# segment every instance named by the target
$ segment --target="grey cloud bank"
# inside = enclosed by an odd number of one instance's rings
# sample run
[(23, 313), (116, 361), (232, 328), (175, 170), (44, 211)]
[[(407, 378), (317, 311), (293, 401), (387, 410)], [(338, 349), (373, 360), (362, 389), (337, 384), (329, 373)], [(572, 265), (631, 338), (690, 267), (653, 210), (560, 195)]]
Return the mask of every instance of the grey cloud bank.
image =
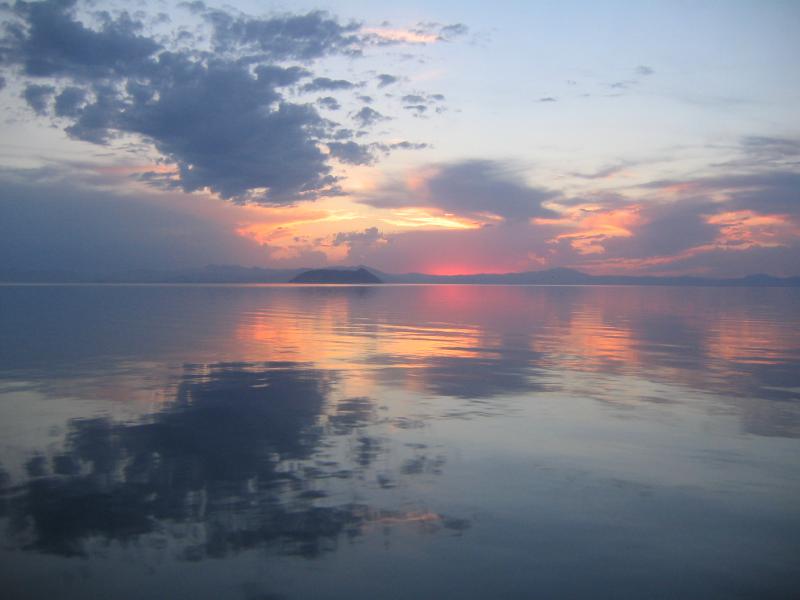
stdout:
[[(366, 163), (367, 147), (339, 143), (341, 129), (335, 121), (320, 116), (313, 104), (296, 100), (289, 92), (349, 91), (358, 85), (348, 80), (315, 75), (309, 68), (315, 61), (328, 56), (359, 56), (375, 39), (356, 22), (340, 23), (334, 16), (322, 11), (254, 17), (209, 7), (200, 1), (183, 5), (208, 27), (211, 51), (175, 45), (150, 32), (144, 18), (124, 11), (114, 15), (103, 11), (86, 14), (76, 0), (46, 0), (42, 2), (18, 2), (12, 7), (0, 41), (2, 66), (23, 78), (25, 101), (38, 116), (56, 118), (69, 137), (103, 146), (127, 135), (150, 143), (175, 169), (173, 176), (153, 175), (151, 181), (190, 192), (207, 188), (232, 201), (282, 205), (338, 193), (338, 184), (328, 160), (330, 156), (349, 162)], [(352, 117), (360, 127), (368, 127), (389, 117), (366, 107)], [(342, 106), (334, 96), (321, 99), (319, 105), (332, 111)], [(382, 73), (380, 85), (393, 84), (397, 78)], [(329, 156), (321, 148), (327, 141), (334, 144)]]

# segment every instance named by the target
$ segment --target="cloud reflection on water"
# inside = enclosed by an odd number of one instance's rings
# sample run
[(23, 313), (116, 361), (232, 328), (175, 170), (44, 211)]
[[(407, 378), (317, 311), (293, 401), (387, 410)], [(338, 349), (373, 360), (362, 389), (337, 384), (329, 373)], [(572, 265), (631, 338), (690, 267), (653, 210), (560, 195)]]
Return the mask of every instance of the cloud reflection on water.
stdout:
[[(430, 511), (382, 510), (361, 502), (341, 501), (348, 489), (347, 481), (364, 474), (383, 449), (359, 430), (375, 419), (374, 403), (366, 397), (343, 400), (326, 422), (321, 417), (336, 373), (318, 371), (304, 364), (286, 363), (188, 365), (175, 400), (151, 416), (135, 422), (115, 422), (103, 417), (71, 420), (64, 450), (54, 455), (38, 454), (27, 463), (27, 482), (5, 489), (4, 498), (13, 538), (27, 549), (66, 556), (85, 555), (98, 540), (125, 542), (149, 535), (153, 544), (168, 538), (182, 539), (184, 559), (218, 558), (259, 546), (268, 546), (281, 553), (312, 557), (335, 548), (341, 538), (354, 538), (368, 524), (413, 524), (459, 531), (469, 526), (468, 520), (442, 516)], [(342, 456), (346, 464), (322, 457), (336, 455), (335, 448), (350, 443), (358, 448), (355, 457)], [(398, 477), (421, 472), (408, 466), (429, 461), (427, 455), (416, 452), (416, 459), (408, 459)]]

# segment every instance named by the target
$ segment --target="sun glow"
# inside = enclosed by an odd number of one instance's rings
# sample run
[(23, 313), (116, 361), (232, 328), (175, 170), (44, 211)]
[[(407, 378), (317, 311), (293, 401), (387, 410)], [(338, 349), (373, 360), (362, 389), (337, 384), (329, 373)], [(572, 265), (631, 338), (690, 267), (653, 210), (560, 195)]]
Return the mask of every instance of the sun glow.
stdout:
[(449, 229), (476, 229), (480, 227), (480, 224), (468, 219), (454, 215), (450, 213), (442, 213), (436, 214), (422, 208), (411, 208), (392, 211), (391, 216), (382, 219), (385, 223), (403, 228), (426, 228)]

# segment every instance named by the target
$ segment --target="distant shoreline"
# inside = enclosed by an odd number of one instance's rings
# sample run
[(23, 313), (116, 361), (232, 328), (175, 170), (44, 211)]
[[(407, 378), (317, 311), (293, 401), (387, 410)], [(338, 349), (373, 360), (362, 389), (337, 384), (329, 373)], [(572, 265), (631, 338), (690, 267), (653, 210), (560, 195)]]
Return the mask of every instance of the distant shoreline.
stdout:
[(663, 288), (667, 287), (682, 288), (713, 289), (735, 288), (742, 289), (787, 289), (800, 288), (800, 284), (767, 285), (749, 284), (744, 283), (719, 285), (709, 284), (661, 284), (655, 283), (647, 284), (625, 283), (473, 283), (451, 282), (398, 282), (376, 283), (324, 283), (278, 282), (110, 282), (28, 282), (0, 281), (0, 288), (5, 287), (202, 287), (247, 287), (304, 288), (323, 287), (327, 288), (344, 287), (431, 287), (436, 286), (503, 287), (595, 287), (616, 288), (620, 287), (641, 288)]
[(0, 285), (100, 285), (104, 284), (149, 285), (383, 285), (401, 284), (422, 285), (512, 285), (617, 286), (738, 287), (800, 287), (800, 277), (776, 277), (764, 274), (757, 274), (736, 278), (715, 278), (691, 276), (664, 277), (652, 276), (592, 275), (577, 270), (562, 268), (539, 271), (497, 274), (449, 275), (433, 275), (421, 273), (392, 274), (361, 266), (326, 269), (266, 269), (255, 267), (225, 266), (210, 265), (204, 268), (166, 271), (146, 270), (93, 274), (68, 271), (42, 271), (0, 270)]

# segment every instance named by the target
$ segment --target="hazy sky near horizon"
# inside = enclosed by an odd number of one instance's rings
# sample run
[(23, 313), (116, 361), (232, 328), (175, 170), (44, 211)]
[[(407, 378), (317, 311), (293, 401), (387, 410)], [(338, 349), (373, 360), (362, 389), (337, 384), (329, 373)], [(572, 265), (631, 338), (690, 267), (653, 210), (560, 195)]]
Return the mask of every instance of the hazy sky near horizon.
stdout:
[(597, 273), (741, 275), (757, 272), (800, 276), (800, 1), (666, 2), (321, 2), (123, 2), (48, 0), (0, 6), (0, 269), (74, 269), (93, 272), (146, 268), (182, 268), (224, 263), (272, 267), (366, 264), (388, 272), (464, 273), (521, 271), (566, 266)]

